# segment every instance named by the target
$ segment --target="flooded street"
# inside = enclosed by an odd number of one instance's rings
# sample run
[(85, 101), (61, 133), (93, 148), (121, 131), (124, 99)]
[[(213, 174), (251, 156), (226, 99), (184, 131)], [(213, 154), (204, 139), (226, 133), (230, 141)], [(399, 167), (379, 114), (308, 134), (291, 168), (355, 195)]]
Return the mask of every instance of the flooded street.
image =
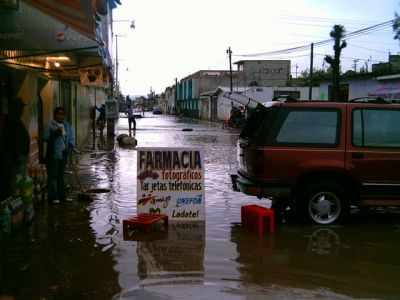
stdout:
[[(354, 299), (398, 299), (400, 295), (400, 209), (375, 209), (353, 212), (351, 221), (345, 225), (327, 227), (299, 225), (289, 219), (282, 223), (277, 223), (275, 233), (256, 234), (243, 228), (240, 223), (240, 207), (246, 204), (270, 205), (267, 200), (261, 200), (232, 191), (229, 174), (236, 168), (236, 145), (238, 130), (222, 130), (219, 124), (148, 113), (143, 118), (137, 119), (137, 147), (198, 147), (202, 149), (205, 163), (205, 188), (206, 222), (170, 222), (167, 231), (161, 224), (149, 233), (123, 234), (122, 220), (136, 214), (136, 150), (132, 148), (120, 148), (116, 142), (109, 145), (106, 141), (96, 140), (96, 149), (91, 149), (91, 140), (76, 158), (83, 187), (110, 189), (109, 193), (95, 194), (93, 202), (75, 202), (40, 207), (32, 224), (21, 229), (12, 236), (1, 238), (0, 291), (17, 299), (254, 299)], [(116, 125), (116, 135), (128, 132), (128, 120), (121, 116)], [(68, 174), (68, 180), (74, 187), (73, 195), (79, 192), (72, 174)]]

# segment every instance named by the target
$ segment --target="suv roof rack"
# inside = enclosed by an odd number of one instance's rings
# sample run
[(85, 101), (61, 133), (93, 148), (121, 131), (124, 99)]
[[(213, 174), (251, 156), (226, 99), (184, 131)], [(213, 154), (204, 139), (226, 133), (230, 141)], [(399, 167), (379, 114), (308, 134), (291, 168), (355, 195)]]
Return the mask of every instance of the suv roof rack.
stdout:
[(385, 98), (379, 97), (358, 97), (360, 98), (355, 98), (348, 100), (348, 102), (363, 103), (374, 103), (385, 104), (389, 104), (392, 102), (384, 99)]
[(285, 103), (286, 102), (297, 102), (298, 100), (298, 99), (289, 95), (278, 95), (280, 96), (276, 96), (272, 98), (272, 101), (283, 101), (280, 99), (283, 99)]

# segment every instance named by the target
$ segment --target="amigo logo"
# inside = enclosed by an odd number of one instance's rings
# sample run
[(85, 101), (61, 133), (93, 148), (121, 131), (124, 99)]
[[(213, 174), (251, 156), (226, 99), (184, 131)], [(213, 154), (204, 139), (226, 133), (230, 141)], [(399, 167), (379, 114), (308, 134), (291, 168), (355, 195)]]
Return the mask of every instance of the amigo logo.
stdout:
[(200, 195), (193, 197), (182, 198), (178, 198), (176, 203), (176, 207), (180, 207), (186, 205), (200, 205), (202, 202), (202, 196), (200, 193)]

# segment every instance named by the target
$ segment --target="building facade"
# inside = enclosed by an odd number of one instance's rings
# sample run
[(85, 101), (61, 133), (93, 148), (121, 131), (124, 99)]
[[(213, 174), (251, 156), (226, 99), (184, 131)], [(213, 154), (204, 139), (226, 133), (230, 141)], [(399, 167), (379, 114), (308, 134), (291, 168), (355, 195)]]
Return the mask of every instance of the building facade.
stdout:
[[(30, 135), (31, 140), (30, 163), (35, 165), (43, 159), (46, 144), (42, 141), (42, 132), (44, 127), (53, 117), (53, 111), (56, 106), (61, 106), (65, 108), (67, 121), (71, 123), (75, 132), (78, 148), (92, 132), (93, 122), (90, 118), (91, 106), (104, 104), (110, 95), (113, 68), (110, 51), (112, 41), (111, 37), (112, 9), (117, 6), (112, 0), (107, 2), (86, 0), (77, 2), (71, 1), (50, 1), (46, 2), (26, 0), (6, 3), (0, 2), (0, 17), (2, 21), (0, 32), (0, 117), (8, 113), (7, 101), (14, 96), (20, 96), (27, 105), (22, 119)], [(67, 18), (67, 12), (74, 12)]]
[[(186, 116), (190, 117), (199, 118), (199, 98), (202, 93), (214, 90), (219, 86), (229, 86), (231, 78), (231, 72), (223, 70), (201, 70), (180, 80), (179, 84), (177, 86), (177, 102), (179, 110)], [(237, 76), (236, 72), (232, 72), (232, 77), (234, 80)]]
[(238, 75), (237, 86), (288, 86), (290, 82), (291, 66), (291, 60), (242, 60), (234, 63), (237, 65), (237, 71)]
[[(236, 107), (245, 106), (245, 103), (240, 103), (226, 97), (226, 94), (230, 92), (230, 89), (226, 87), (218, 87), (216, 90), (204, 93), (200, 96), (200, 106), (199, 104), (200, 118), (202, 119), (214, 121), (222, 121), (230, 119), (230, 114), (232, 107)], [(286, 95), (294, 97), (298, 99), (304, 100), (308, 99), (309, 87), (263, 87), (255, 86), (253, 87), (237, 87), (234, 92), (244, 96), (244, 98), (249, 98), (261, 103), (271, 101), (275, 97), (282, 95)], [(319, 87), (314, 87), (312, 90), (312, 99), (318, 99), (319, 95)]]

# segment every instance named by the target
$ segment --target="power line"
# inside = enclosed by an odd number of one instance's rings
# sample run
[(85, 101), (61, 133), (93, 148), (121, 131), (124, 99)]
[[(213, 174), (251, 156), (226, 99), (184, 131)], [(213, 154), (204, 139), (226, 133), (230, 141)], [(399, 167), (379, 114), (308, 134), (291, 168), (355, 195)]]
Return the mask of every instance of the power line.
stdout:
[(380, 53), (387, 53), (387, 51), (378, 50), (364, 47), (352, 44), (347, 44), (347, 46), (355, 47), (358, 48), (367, 50)]
[[(357, 37), (363, 35), (387, 28), (392, 27), (394, 20), (388, 21), (371, 26), (352, 32), (348, 34), (344, 35), (343, 39), (352, 39)], [(306, 51), (310, 50), (310, 44), (301, 46), (290, 48), (279, 50), (260, 53), (248, 54), (238, 54), (233, 56), (249, 57), (267, 56), (283, 54), (287, 54), (295, 52)], [(335, 39), (329, 39), (314, 43), (314, 47), (319, 47), (332, 42)]]
[[(370, 58), (366, 59), (360, 58), (349, 57), (345, 57), (341, 56), (340, 59), (347, 60), (352, 60), (359, 59), (357, 60), (367, 61), (376, 62), (379, 63), (384, 61), (381, 60), (373, 60)], [(325, 57), (326, 55), (327, 54), (315, 53), (313, 54), (316, 56), (321, 56)]]

